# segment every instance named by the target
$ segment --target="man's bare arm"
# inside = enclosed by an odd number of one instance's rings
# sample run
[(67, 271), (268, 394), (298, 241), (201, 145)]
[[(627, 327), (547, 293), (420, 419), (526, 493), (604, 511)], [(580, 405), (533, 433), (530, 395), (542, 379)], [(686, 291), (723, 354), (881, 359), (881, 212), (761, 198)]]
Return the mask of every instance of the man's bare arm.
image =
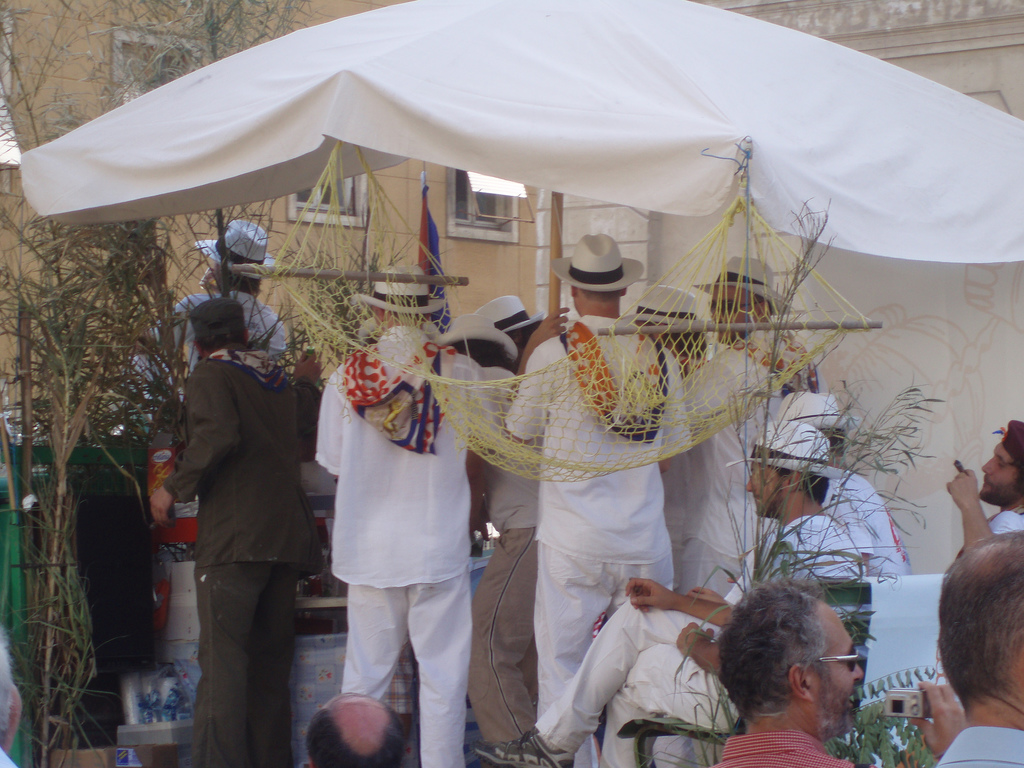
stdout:
[(980, 502), (977, 478), (972, 470), (958, 471), (956, 476), (947, 485), (947, 490), (961, 513), (964, 538), (964, 549), (969, 548), (986, 539), (993, 536)]
[(525, 374), (528, 360), (536, 348), (545, 341), (558, 336), (565, 331), (567, 321), (566, 316), (569, 310), (567, 307), (562, 307), (557, 314), (553, 314), (546, 317), (530, 337), (521, 355), (518, 370), (519, 375)]

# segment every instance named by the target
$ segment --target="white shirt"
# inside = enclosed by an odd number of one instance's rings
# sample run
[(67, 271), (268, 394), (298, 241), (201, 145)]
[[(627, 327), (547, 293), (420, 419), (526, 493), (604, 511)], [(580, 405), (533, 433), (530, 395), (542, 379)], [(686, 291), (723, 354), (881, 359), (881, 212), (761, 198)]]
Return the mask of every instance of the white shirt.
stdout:
[(736, 427), (729, 425), (697, 445), (671, 458), (663, 475), (666, 521), (678, 541), (696, 538), (720, 554), (737, 557), (752, 544), (755, 518), (755, 503), (745, 489), (746, 477), (744, 442)]
[[(670, 556), (671, 547), (663, 515), (664, 495), (658, 466), (654, 458), (650, 464), (577, 481), (542, 481), (540, 485), (540, 517), (536, 539), (566, 554), (611, 563), (649, 564)], [(635, 443), (606, 427), (583, 398), (583, 393), (568, 368), (557, 366), (547, 373), (541, 371), (564, 360), (566, 351), (561, 338), (552, 338), (539, 345), (528, 361), (526, 372), (534, 376), (523, 380), (505, 423), (511, 434), (521, 439), (543, 438), (543, 453), (546, 461), (579, 461), (580, 454), (597, 464), (628, 464), (638, 453), (660, 446), (661, 434), (651, 443)], [(613, 319), (585, 315), (581, 321), (593, 331), (612, 325)], [(622, 342), (622, 349), (628, 350), (628, 343), (639, 344), (639, 338)]]
[(1024, 768), (1024, 731), (1011, 728), (984, 726), (973, 726), (960, 732), (939, 762), (937, 766), (961, 766), (965, 768)]
[[(249, 341), (253, 346), (266, 349), (271, 358), (276, 361), (287, 349), (287, 337), (286, 330), (274, 311), (250, 294), (242, 292), (232, 292), (231, 296), (242, 304), (245, 313), (246, 323), (250, 336)], [(188, 295), (174, 307), (174, 313), (187, 315), (191, 310), (215, 297), (205, 293)], [(183, 341), (187, 348), (189, 366), (192, 370), (199, 361), (198, 352), (194, 344), (194, 332), (191, 322), (185, 319)]]
[[(508, 469), (488, 463), (484, 469), (486, 484), (487, 511), (491, 524), (501, 533), (514, 528), (529, 528), (537, 526), (539, 497), (539, 481), (513, 472)], [(495, 429), (501, 430), (508, 404), (508, 398), (498, 396), (497, 392), (484, 389), (485, 394), (481, 399), (481, 407), (492, 416)], [(482, 380), (499, 381), (514, 376), (508, 370), (498, 367), (482, 368)]]
[(742, 419), (738, 424), (730, 424), (691, 448), (672, 458), (664, 475), (666, 519), (679, 522), (675, 534), (683, 539), (694, 537), (721, 554), (735, 556), (751, 546), (756, 525), (755, 502), (746, 490), (747, 472), (744, 462), (750, 455), (757, 438), (763, 434), (765, 409), (744, 401), (743, 393), (765, 387), (767, 374), (763, 365), (744, 345), (728, 346), (722, 345), (714, 357), (700, 366), (684, 381), (694, 414), (707, 416), (726, 407), (730, 419)]
[(1010, 509), (1001, 511), (988, 520), (988, 524), (993, 534), (998, 534), (1024, 530), (1024, 514), (1018, 509)]
[(796, 578), (858, 580), (863, 576), (858, 551), (846, 525), (825, 513), (797, 518), (785, 526), (782, 532), (782, 541), (789, 545), (790, 550), (779, 553), (775, 560), (776, 565), (789, 558), (791, 565), (789, 575)]
[[(830, 579), (847, 581), (862, 579), (862, 567), (847, 528), (826, 514), (817, 514), (798, 518), (780, 529), (774, 521), (764, 521), (762, 533), (763, 555), (772, 555), (772, 560), (759, 576), (760, 582), (778, 578), (784, 575), (791, 578), (813, 580)], [(755, 550), (746, 553), (744, 566), (735, 586), (724, 599), (735, 605), (749, 588), (756, 564)]]
[[(468, 568), (470, 491), (465, 468), (466, 448), (457, 445), (455, 431), (443, 416), (435, 438), (436, 453), (417, 454), (392, 443), (354, 410), (342, 390), (345, 372), (341, 368), (333, 374), (321, 400), (316, 461), (338, 477), (335, 520), (332, 537), (332, 572), (347, 583), (381, 588), (440, 582), (457, 576)], [(419, 330), (399, 326), (384, 333), (378, 346), (382, 359), (403, 363), (426, 338)], [(446, 376), (467, 381), (480, 379), (480, 368), (467, 357), (457, 354)]]
[(869, 556), (867, 563), (869, 576), (885, 577), (911, 574), (911, 566), (905, 546), (883, 500), (868, 480), (854, 473), (848, 473), (840, 479), (830, 481), (828, 492), (823, 506), (828, 513), (847, 524), (858, 551)]

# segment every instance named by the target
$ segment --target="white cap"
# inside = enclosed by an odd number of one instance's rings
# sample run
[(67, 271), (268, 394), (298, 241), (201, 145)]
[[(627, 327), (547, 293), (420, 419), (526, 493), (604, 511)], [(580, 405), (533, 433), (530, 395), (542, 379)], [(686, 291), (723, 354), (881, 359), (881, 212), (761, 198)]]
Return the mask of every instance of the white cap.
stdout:
[[(255, 223), (243, 220), (233, 220), (226, 227), (224, 236), (225, 248), (236, 257), (231, 259), (231, 263), (260, 265), (270, 267), (276, 262), (273, 257), (267, 254), (268, 237), (266, 231)], [(221, 263), (221, 257), (217, 247), (217, 239), (197, 241), (195, 245), (205, 256), (217, 264)]]
[(647, 290), (636, 305), (636, 319), (648, 321), (664, 321), (670, 323), (676, 320), (693, 318), (697, 317), (699, 302), (696, 296), (690, 291), (671, 286), (657, 285)]
[[(773, 430), (770, 424), (766, 443), (759, 441), (754, 450), (754, 461), (759, 461), (768, 466), (819, 475), (830, 478), (840, 477), (841, 471), (828, 465), (829, 453), (829, 441), (817, 428), (805, 423), (788, 421), (777, 424)], [(767, 455), (761, 456), (765, 450)]]

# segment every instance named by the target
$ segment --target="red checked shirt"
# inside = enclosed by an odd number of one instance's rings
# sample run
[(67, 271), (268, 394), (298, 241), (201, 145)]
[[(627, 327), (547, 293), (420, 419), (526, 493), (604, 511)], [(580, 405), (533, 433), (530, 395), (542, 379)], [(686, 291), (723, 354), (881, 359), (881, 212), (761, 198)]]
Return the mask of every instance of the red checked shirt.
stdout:
[(828, 755), (817, 739), (801, 731), (789, 730), (731, 736), (724, 747), (723, 760), (714, 768), (854, 768), (852, 763)]

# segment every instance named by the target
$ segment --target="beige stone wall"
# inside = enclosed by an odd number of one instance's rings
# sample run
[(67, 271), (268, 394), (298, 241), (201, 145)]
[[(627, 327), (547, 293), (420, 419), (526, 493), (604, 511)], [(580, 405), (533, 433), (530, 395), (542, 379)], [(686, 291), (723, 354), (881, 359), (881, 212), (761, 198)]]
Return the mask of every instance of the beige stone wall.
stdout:
[[(821, 366), (826, 380), (836, 389), (848, 384), (869, 416), (880, 412), (902, 388), (915, 384), (939, 401), (923, 431), (923, 449), (916, 468), (897, 477), (875, 477), (875, 482), (910, 502), (899, 516), (916, 572), (942, 572), (962, 545), (960, 519), (945, 490), (954, 457), (979, 473), (996, 439), (990, 433), (1011, 418), (1024, 418), (1024, 409), (1012, 386), (1024, 372), (1016, 362), (1022, 323), (1017, 318), (1024, 276), (1024, 265), (941, 265), (864, 257), (842, 260), (827, 257), (821, 268), (826, 278), (863, 313), (886, 324), (884, 330), (848, 336)], [(702, 0), (706, 3), (819, 36), (886, 60), (1019, 117), (1024, 117), (1024, 7), (1022, 0), (921, 0)], [(630, 254), (647, 262), (646, 283), (653, 283), (718, 221), (718, 215), (696, 220), (576, 200), (566, 216), (573, 233), (605, 232), (628, 243)], [(546, 247), (538, 249), (538, 293), (544, 295)], [(566, 234), (567, 254), (573, 240)]]
[[(14, 55), (15, 87), (10, 93), (22, 149), (27, 150), (110, 108), (116, 101), (114, 29), (158, 33), (172, 26), (132, 24), (132, 14), (105, 0), (65, 4), (48, 0), (31, 0), (8, 14)], [(443, 267), (448, 273), (469, 276), (469, 285), (454, 292), (452, 299), (454, 314), (471, 311), (492, 298), (508, 293), (520, 294), (531, 309), (535, 299), (534, 261), (535, 249), (534, 225), (530, 220), (518, 223), (518, 243), (494, 243), (468, 237), (446, 236), (447, 197), (447, 168), (411, 161), (377, 174), (382, 186), (397, 211), (390, 222), (397, 233), (398, 253), (381, 254), (384, 259), (415, 260), (420, 213), (420, 170), (427, 169), (430, 206), (440, 232)], [(183, 273), (171, 275), (171, 281), (181, 281), (182, 294), (198, 290), (197, 280), (206, 265), (191, 249), (193, 240), (215, 236), (212, 215), (195, 215), (180, 220), (172, 247), (181, 257)], [(265, 225), (271, 234), (270, 252), (277, 252), (292, 228), (307, 226), (289, 221), (285, 199), (236, 211), (226, 211), (226, 217), (247, 216)], [(319, 23), (396, 3), (365, 0), (316, 0), (309, 5), (308, 23)], [(21, 198), (18, 171), (0, 171), (0, 203), (19, 222), (34, 215)], [(32, 258), (9, 232), (0, 231), (0, 248), (14, 271), (31, 268)], [(12, 370), (13, 350), (9, 337), (0, 339), (0, 376)], [(281, 303), (281, 293), (267, 286), (266, 297), (272, 304)], [(523, 204), (520, 216), (529, 219), (531, 207)], [(532, 210), (536, 210), (536, 195), (532, 195)]]

